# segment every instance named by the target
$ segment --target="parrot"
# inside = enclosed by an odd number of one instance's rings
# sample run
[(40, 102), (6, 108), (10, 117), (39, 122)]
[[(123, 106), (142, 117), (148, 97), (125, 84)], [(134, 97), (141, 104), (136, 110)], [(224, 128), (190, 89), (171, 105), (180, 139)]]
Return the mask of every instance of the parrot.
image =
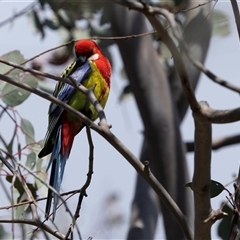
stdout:
[[(84, 123), (75, 116), (54, 103), (51, 103), (48, 111), (48, 125), (47, 132), (45, 136), (43, 149), (39, 152), (38, 157), (42, 158), (52, 153), (46, 170), (47, 172), (51, 166), (51, 171), (49, 185), (52, 186), (59, 194), (66, 162), (69, 157), (74, 138), (84, 127)], [(110, 89), (111, 67), (109, 60), (104, 56), (100, 48), (95, 41), (88, 39), (77, 40), (74, 47), (75, 53), (75, 60), (65, 69), (61, 75), (62, 78), (71, 78), (88, 89), (92, 89), (95, 96), (103, 108), (105, 107), (109, 94)], [(62, 82), (58, 82), (52, 95), (83, 114), (93, 121), (97, 120), (98, 114), (94, 107), (88, 100), (84, 94), (69, 84)], [(53, 199), (53, 221), (56, 213), (58, 197), (50, 188), (48, 191), (45, 213), (46, 220), (48, 219)]]

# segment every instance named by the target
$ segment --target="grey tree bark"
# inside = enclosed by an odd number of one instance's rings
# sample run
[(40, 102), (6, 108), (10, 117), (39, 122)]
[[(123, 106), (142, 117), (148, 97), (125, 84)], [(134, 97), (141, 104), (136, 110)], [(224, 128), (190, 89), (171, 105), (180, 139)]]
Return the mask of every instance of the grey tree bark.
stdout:
[[(182, 90), (181, 84), (177, 73), (173, 67), (170, 75), (166, 77), (166, 73), (161, 66), (156, 51), (153, 46), (153, 39), (150, 35), (139, 38), (134, 38), (118, 41), (117, 42), (122, 58), (132, 91), (134, 95), (143, 121), (145, 134), (143, 144), (141, 156), (141, 161), (150, 161), (150, 166), (153, 173), (163, 185), (179, 206), (184, 213), (193, 222), (193, 212), (192, 201), (189, 190), (183, 186), (189, 181), (185, 156), (185, 149), (182, 142), (179, 126), (188, 108), (188, 104)], [(166, 239), (183, 239), (185, 238), (180, 228), (173, 217), (160, 201), (160, 207), (156, 195), (144, 180), (138, 175), (137, 180), (135, 194), (132, 206), (132, 213), (129, 232), (127, 238), (130, 239), (153, 239), (156, 228), (158, 215), (156, 211), (160, 209), (163, 215)], [(184, 27), (185, 39), (190, 50), (194, 50), (194, 57), (201, 61), (205, 59), (209, 43), (211, 29), (209, 19), (206, 19), (207, 12), (209, 5), (202, 10), (193, 12), (186, 13), (187, 20)], [(105, 5), (109, 17), (113, 36), (127, 36), (147, 32), (146, 17), (141, 13), (129, 10), (125, 7), (114, 4)], [(201, 72), (195, 68), (183, 52), (183, 58), (189, 73), (192, 85), (195, 89)], [(191, 1), (189, 7), (191, 7)]]
[[(134, 95), (143, 121), (147, 146), (147, 153), (148, 159), (142, 160), (149, 160), (151, 169), (154, 174), (163, 185), (186, 215), (190, 217), (191, 207), (191, 197), (184, 185), (188, 180), (185, 158), (185, 150), (182, 143), (179, 128), (178, 117), (176, 113), (167, 76), (159, 63), (158, 57), (154, 48), (151, 36), (144, 36), (146, 37), (125, 40), (117, 42)], [(156, 210), (158, 206), (157, 202), (151, 197), (153, 193), (147, 185), (144, 185), (142, 180), (138, 176), (136, 192), (133, 205), (133, 215), (131, 225), (127, 239), (152, 239), (154, 235), (157, 218)], [(148, 31), (144, 15), (134, 11), (128, 11), (126, 7), (113, 5), (108, 9), (111, 14), (111, 21), (112, 31), (114, 36), (125, 36), (135, 34), (143, 33)], [(167, 239), (184, 239), (182, 231), (169, 211), (161, 204), (162, 213), (164, 218)], [(151, 216), (150, 224), (148, 216)]]

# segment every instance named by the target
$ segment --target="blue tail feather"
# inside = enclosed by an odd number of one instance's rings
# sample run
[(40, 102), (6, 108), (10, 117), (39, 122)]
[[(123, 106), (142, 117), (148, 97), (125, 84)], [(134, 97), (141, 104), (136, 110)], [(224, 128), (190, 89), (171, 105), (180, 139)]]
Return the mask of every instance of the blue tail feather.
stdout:
[[(59, 194), (64, 172), (65, 165), (68, 156), (67, 152), (64, 154), (61, 153), (61, 145), (62, 141), (61, 132), (61, 128), (62, 126), (60, 125), (57, 131), (56, 138), (53, 149), (51, 157), (46, 171), (48, 171), (50, 167), (51, 166), (52, 166), (49, 185), (52, 186)], [(58, 196), (50, 189), (48, 189), (48, 193), (46, 206), (45, 215), (47, 219), (48, 219), (51, 207), (52, 199), (53, 197), (53, 220), (54, 220), (56, 212), (58, 200)]]

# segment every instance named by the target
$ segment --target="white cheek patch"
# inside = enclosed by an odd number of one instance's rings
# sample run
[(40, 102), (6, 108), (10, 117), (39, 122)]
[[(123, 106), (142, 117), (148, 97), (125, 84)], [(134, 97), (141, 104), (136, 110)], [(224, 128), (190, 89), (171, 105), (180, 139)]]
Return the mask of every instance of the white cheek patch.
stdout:
[(94, 61), (98, 59), (99, 57), (99, 53), (98, 55), (97, 53), (93, 55), (88, 58), (89, 61)]

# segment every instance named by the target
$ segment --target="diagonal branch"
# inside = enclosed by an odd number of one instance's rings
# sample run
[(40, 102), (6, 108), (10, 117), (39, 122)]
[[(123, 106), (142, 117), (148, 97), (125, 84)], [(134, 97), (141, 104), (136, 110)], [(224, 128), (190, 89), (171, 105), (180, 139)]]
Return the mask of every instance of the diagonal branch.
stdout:
[(60, 106), (67, 111), (71, 113), (85, 123), (85, 124), (98, 133), (116, 149), (135, 169), (151, 186), (161, 199), (166, 206), (175, 217), (185, 234), (188, 239), (193, 239), (191, 230), (184, 215), (177, 205), (168, 193), (164, 188), (153, 175), (147, 177), (144, 172), (144, 166), (139, 160), (114, 134), (110, 131), (108, 126), (104, 124), (99, 126), (95, 124), (88, 118), (84, 115), (78, 111), (54, 97), (49, 95), (29, 86), (29, 85), (23, 83), (17, 82), (10, 78), (1, 74), (0, 75), (0, 79), (17, 86), (22, 88), (37, 95), (54, 103)]
[(195, 59), (194, 58), (191, 54), (187, 48), (185, 48), (185, 52), (187, 56), (196, 68), (197, 68), (201, 71), (210, 79), (216, 83), (229, 89), (235, 92), (240, 93), (240, 87), (236, 86), (233, 84), (217, 76), (203, 65), (201, 62)]
[(237, 29), (239, 38), (240, 41), (240, 15), (238, 5), (236, 0), (231, 0), (231, 4), (232, 6), (235, 19)]
[(34, 8), (37, 4), (38, 3), (35, 2), (31, 3), (27, 6), (17, 13), (16, 13), (12, 16), (8, 18), (1, 22), (0, 23), (0, 27), (1, 27), (8, 23), (9, 22), (11, 22), (18, 17), (19, 17), (26, 14)]

